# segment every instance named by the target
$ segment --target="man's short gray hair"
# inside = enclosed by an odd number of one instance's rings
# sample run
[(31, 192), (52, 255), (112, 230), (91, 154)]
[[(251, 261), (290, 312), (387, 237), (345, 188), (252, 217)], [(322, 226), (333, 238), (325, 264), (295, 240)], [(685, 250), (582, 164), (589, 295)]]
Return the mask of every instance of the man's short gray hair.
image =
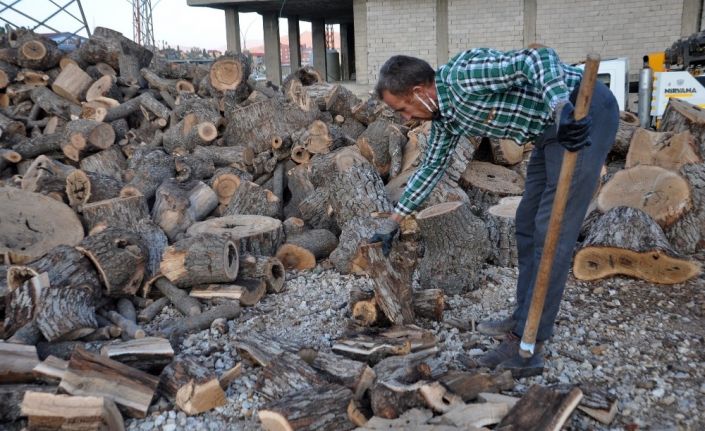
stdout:
[(409, 56), (401, 55), (390, 57), (380, 69), (379, 78), (374, 90), (381, 99), (385, 90), (392, 94), (398, 96), (408, 93), (414, 86), (431, 83), (435, 78), (435, 72), (429, 63), (421, 59)]

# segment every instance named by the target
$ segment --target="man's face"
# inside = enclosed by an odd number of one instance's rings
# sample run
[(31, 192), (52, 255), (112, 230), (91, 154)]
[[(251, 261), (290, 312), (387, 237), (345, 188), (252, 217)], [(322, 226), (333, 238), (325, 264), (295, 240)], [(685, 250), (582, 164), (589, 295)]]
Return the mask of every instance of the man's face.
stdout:
[(385, 90), (383, 93), (383, 101), (395, 111), (399, 113), (405, 120), (433, 120), (433, 115), (413, 94), (413, 90), (404, 95), (394, 95)]

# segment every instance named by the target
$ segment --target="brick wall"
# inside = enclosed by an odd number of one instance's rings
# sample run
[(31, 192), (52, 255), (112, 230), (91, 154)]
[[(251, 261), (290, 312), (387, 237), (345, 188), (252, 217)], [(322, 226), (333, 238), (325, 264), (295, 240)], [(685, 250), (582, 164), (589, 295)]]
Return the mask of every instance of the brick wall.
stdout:
[(537, 41), (556, 49), (564, 62), (575, 62), (583, 59), (588, 51), (593, 50), (601, 54), (602, 58), (619, 57), (630, 57), (629, 69), (632, 76), (638, 75), (641, 68), (643, 55), (649, 52), (664, 50), (680, 37), (683, 6), (683, 0), (616, 0), (539, 0), (537, 4), (536, 37)]
[(353, 0), (354, 28), (355, 72), (356, 70), (356, 82), (360, 84), (367, 84), (368, 80), (367, 59), (368, 55), (367, 48), (367, 17), (366, 13), (367, 5), (367, 0)]
[(367, 26), (367, 75), (368, 83), (372, 84), (376, 82), (381, 65), (390, 57), (399, 54), (411, 55), (428, 61), (432, 66), (436, 68), (436, 0), (371, 0), (366, 2)]
[(523, 47), (523, 1), (517, 0), (494, 0), (490, 1), (476, 0), (448, 0), (448, 23), (449, 53), (451, 57), (460, 52), (475, 47), (489, 47), (503, 50), (516, 49)]

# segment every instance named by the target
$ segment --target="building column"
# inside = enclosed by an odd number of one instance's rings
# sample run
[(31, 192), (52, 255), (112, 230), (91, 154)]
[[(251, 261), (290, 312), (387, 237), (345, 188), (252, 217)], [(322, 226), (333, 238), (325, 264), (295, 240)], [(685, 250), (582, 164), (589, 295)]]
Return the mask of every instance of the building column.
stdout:
[(694, 33), (698, 32), (701, 25), (700, 21), (703, 7), (702, 0), (683, 0), (683, 5), (681, 27), (681, 36), (684, 37), (689, 36)]
[(367, 29), (367, 7), (366, 0), (353, 0), (354, 22), (354, 31), (355, 35), (354, 39), (355, 59), (355, 76), (357, 84), (368, 84), (369, 80), (368, 62)]
[(313, 66), (323, 77), (327, 77), (326, 62), (325, 24), (325, 20), (315, 20), (311, 22), (312, 26), (312, 46)]
[(436, 58), (436, 69), (449, 61), (449, 40), (448, 17), (448, 0), (436, 0)]
[(301, 67), (301, 57), (300, 36), (299, 17), (288, 17), (288, 24), (289, 48), (290, 67), (292, 72)]
[(239, 14), (237, 8), (228, 8), (224, 10), (225, 14), (226, 28), (226, 42), (228, 51), (233, 51), (240, 54), (241, 50), (240, 30), (239, 19)]
[(536, 39), (537, 35), (536, 31), (537, 9), (537, 0), (524, 0), (523, 21), (523, 42), (524, 48), (533, 43), (537, 42)]
[(350, 79), (350, 67), (352, 40), (350, 40), (350, 34), (352, 29), (352, 25), (340, 23), (340, 44), (341, 66), (341, 80), (346, 81)]
[(281, 66), (280, 45), (279, 32), (278, 15), (274, 13), (263, 14), (263, 22), (265, 61), (267, 79), (277, 85), (281, 85)]

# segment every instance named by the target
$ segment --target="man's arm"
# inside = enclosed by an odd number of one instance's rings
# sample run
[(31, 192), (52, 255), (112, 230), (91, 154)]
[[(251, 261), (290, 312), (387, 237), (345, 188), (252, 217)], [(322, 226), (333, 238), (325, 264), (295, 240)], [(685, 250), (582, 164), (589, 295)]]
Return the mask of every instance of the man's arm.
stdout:
[(510, 88), (522, 86), (529, 84), (540, 88), (545, 103), (553, 111), (559, 103), (568, 100), (570, 92), (564, 81), (564, 72), (558, 56), (552, 48), (542, 48), (526, 49), (504, 52), (492, 49), (483, 48), (469, 51), (454, 62), (449, 71), (450, 76), (448, 80), (453, 96), (459, 98), (469, 95), (488, 94), (506, 91)]

